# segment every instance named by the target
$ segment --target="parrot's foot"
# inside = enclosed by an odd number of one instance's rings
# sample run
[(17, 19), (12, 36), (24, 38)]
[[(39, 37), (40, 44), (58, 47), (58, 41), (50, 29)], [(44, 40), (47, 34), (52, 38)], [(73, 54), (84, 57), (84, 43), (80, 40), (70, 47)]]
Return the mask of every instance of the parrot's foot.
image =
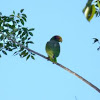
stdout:
[(47, 57), (47, 60), (52, 62), (54, 64), (58, 62), (55, 61), (50, 59), (50, 57)]
[(54, 64), (58, 62), (53, 62), (53, 64)]
[(50, 57), (47, 57), (47, 60), (50, 60)]
[(52, 63), (55, 64), (55, 62)]

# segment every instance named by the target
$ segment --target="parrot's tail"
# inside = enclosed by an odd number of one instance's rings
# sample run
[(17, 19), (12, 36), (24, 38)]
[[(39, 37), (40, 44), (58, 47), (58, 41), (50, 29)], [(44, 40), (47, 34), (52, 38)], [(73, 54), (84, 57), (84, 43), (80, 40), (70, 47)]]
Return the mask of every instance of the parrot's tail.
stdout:
[(53, 58), (49, 56), (46, 58), (54, 63), (57, 63), (57, 60), (54, 56)]

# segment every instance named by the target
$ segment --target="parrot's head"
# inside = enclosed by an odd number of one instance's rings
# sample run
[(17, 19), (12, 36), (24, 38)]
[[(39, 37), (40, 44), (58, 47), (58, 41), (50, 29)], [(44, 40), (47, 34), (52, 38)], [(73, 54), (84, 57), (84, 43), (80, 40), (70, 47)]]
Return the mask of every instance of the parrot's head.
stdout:
[(62, 38), (60, 36), (56, 35), (57, 36), (53, 36), (50, 40), (54, 40), (58, 42), (62, 42)]

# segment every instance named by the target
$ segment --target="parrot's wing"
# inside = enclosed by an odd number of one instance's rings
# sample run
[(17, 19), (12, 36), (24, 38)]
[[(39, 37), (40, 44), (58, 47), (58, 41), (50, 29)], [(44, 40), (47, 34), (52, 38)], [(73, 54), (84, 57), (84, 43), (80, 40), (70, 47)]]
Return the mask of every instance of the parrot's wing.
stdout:
[(46, 47), (46, 51), (49, 57), (55, 58), (59, 56), (60, 51), (60, 47), (59, 42), (57, 42), (53, 40), (52, 40), (48, 42), (47, 41)]

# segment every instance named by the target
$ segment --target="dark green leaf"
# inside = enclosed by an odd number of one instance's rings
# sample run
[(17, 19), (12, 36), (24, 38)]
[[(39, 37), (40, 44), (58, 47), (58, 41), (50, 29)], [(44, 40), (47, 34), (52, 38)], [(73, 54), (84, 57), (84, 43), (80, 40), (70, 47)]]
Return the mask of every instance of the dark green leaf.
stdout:
[(25, 9), (21, 9), (20, 12), (22, 13), (24, 10)]
[(100, 50), (100, 46), (96, 49), (99, 50)]
[(33, 28), (32, 28), (27, 31), (33, 31), (35, 29)]
[(29, 54), (26, 59), (27, 61), (30, 57), (30, 56)]
[(15, 25), (12, 25), (8, 24), (8, 26), (9, 28), (14, 29), (15, 27)]
[(24, 38), (25, 38), (25, 41), (28, 37), (28, 35), (27, 32)]
[(95, 6), (98, 7), (97, 3)]
[(15, 48), (12, 48), (12, 50), (17, 49), (17, 47), (13, 47)]
[(17, 17), (20, 18), (20, 13), (19, 14), (18, 12)]
[(21, 21), (17, 20), (15, 21), (18, 23)]
[(15, 15), (12, 15), (14, 14), (10, 15), (11, 17)]
[(25, 34), (25, 32), (23, 32), (21, 36), (20, 34), (20, 38), (22, 38)]
[(33, 41), (27, 41), (26, 44), (30, 43), (33, 44), (34, 44)]
[(27, 18), (26, 14), (22, 14), (23, 16)]
[(22, 25), (24, 25), (24, 23), (23, 19), (20, 19)]
[(28, 52), (24, 54), (23, 57), (27, 56), (28, 54)]
[(34, 60), (35, 59), (34, 56), (32, 56), (30, 57)]
[(25, 43), (25, 41), (22, 41), (22, 45), (26, 44)]
[(18, 25), (18, 27), (21, 27), (21, 25)]
[(0, 26), (0, 30), (3, 30), (5, 28), (2, 26)]
[(20, 48), (19, 52), (23, 51), (24, 49), (25, 48)]
[(30, 37), (27, 39), (30, 40), (32, 38)]
[(13, 25), (15, 26), (16, 25), (16, 21), (13, 21)]
[(0, 53), (0, 57), (1, 59), (1, 55)]
[(25, 22), (26, 20), (26, 18), (22, 16), (22, 18)]
[(0, 43), (0, 48), (2, 48), (3, 47), (3, 43)]
[(97, 18), (98, 16), (98, 12), (96, 10), (95, 14)]
[(21, 34), (23, 32), (20, 30), (17, 35), (17, 36)]
[(6, 20), (7, 16), (2, 16), (2, 18)]
[(96, 38), (92, 38), (94, 39), (94, 43), (98, 42), (100, 41)]
[(29, 30), (25, 27), (22, 27), (23, 31), (26, 32)]
[(2, 41), (4, 39), (4, 35), (1, 35), (0, 40)]
[(15, 11), (13, 11), (14, 16), (15, 15)]
[(2, 50), (2, 53), (6, 55), (7, 55), (6, 51)]
[(26, 50), (25, 50), (21, 52), (20, 56), (23, 57), (21, 56), (26, 54)]
[(12, 21), (13, 17), (12, 16), (8, 18), (7, 19), (6, 21), (8, 22)]
[(18, 30), (17, 27), (16, 29), (14, 25), (13, 28), (14, 28), (12, 32), (13, 32), (14, 35)]
[(14, 49), (8, 48), (8, 51), (12, 51)]
[(32, 36), (33, 36), (33, 33), (31, 32), (28, 33)]
[(18, 55), (18, 51), (16, 51), (16, 53), (15, 51), (13, 55), (15, 55), (13, 56)]
[(23, 41), (25, 41), (27, 39), (23, 37), (22, 40)]

